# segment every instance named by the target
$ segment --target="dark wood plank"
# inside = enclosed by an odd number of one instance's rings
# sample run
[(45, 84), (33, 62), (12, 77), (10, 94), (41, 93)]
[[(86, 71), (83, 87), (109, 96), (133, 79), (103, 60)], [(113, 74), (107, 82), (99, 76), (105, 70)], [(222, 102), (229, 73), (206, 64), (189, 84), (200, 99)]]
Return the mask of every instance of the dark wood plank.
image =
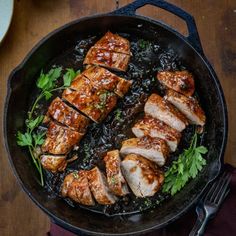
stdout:
[[(15, 2), (15, 10), (12, 24), (9, 32), (5, 40), (0, 47), (0, 86), (1, 90), (0, 97), (0, 121), (2, 122), (2, 116), (6, 91), (7, 77), (12, 69), (23, 59), (26, 54), (41, 38), (54, 29), (70, 21), (87, 15), (110, 11), (115, 8), (115, 0), (92, 0), (88, 1), (84, 0), (65, 0), (55, 1), (51, 0), (41, 1), (33, 0), (25, 1), (19, 0)], [(169, 1), (183, 8), (195, 17), (205, 54), (213, 65), (218, 75), (223, 87), (228, 105), (229, 115), (229, 137), (226, 154), (226, 161), (236, 166), (236, 160), (233, 156), (236, 151), (236, 127), (233, 122), (236, 120), (236, 88), (235, 83), (236, 63), (236, 45), (235, 41), (236, 35), (235, 31), (236, 27), (236, 5), (235, 0), (223, 0), (221, 1), (209, 0), (204, 1), (200, 0), (191, 1), (179, 0), (171, 0)], [(6, 236), (11, 236), (16, 234), (20, 236), (30, 235), (41, 236), (49, 229), (49, 220), (47, 216), (32, 203), (19, 187), (13, 174), (8, 161), (2, 138), (0, 146), (0, 164), (1, 168), (0, 177), (0, 209), (1, 213), (0, 220), (0, 234)], [(153, 7), (148, 6), (137, 12), (141, 14), (157, 19), (161, 19), (174, 27), (178, 28), (181, 33), (186, 33), (183, 22), (179, 21), (176, 17), (159, 10)], [(133, 1), (129, 0), (120, 0), (120, 6), (121, 6)], [(0, 128), (1, 138), (3, 135), (3, 130), (1, 125)]]

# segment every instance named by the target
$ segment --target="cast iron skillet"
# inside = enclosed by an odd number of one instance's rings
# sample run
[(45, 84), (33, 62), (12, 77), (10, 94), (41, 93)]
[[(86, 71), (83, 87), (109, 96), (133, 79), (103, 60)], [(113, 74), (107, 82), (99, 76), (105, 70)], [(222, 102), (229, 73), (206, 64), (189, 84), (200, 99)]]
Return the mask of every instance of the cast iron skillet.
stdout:
[[(79, 19), (56, 30), (41, 40), (31, 51), (17, 68), (10, 75), (8, 83), (8, 92), (5, 105), (4, 120), (5, 141), (10, 161), (16, 176), (22, 187), (32, 200), (45, 212), (49, 215), (54, 222), (75, 233), (85, 233), (97, 235), (126, 235), (131, 234), (135, 235), (165, 226), (178, 218), (192, 206), (197, 200), (207, 185), (211, 181), (219, 174), (227, 140), (227, 110), (222, 89), (214, 71), (204, 56), (194, 20), (191, 15), (176, 7), (164, 1), (158, 0), (138, 0), (111, 13)], [(45, 191), (36, 181), (36, 172), (28, 154), (16, 145), (16, 132), (23, 129), (25, 117), (29, 107), (29, 95), (35, 87), (35, 77), (46, 64), (73, 46), (78, 39), (83, 39), (92, 33), (97, 34), (104, 33), (108, 30), (115, 32), (133, 34), (142, 38), (153, 40), (158, 38), (166, 48), (172, 47), (188, 69), (193, 72), (196, 79), (196, 88), (200, 95), (200, 101), (207, 115), (206, 132), (202, 143), (210, 149), (206, 157), (207, 165), (195, 180), (190, 181), (184, 189), (156, 209), (136, 214), (110, 217), (85, 210), (72, 208), (59, 198), (49, 198)], [(158, 22), (151, 19), (135, 15), (136, 10), (147, 4), (166, 9), (186, 21), (189, 33), (189, 37), (184, 37), (174, 30)]]

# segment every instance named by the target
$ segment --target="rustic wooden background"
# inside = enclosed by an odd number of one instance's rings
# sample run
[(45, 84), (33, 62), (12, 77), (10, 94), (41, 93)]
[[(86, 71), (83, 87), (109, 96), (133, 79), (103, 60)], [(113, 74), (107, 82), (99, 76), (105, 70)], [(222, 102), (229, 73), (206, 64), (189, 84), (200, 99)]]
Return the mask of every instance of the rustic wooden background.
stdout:
[[(53, 30), (75, 19), (85, 16), (114, 10), (116, 6), (116, 0), (45, 0), (41, 1), (35, 0), (16, 0), (13, 19), (9, 32), (0, 48), (0, 119), (2, 124), (2, 118), (7, 80), (9, 74), (12, 69), (19, 64), (32, 47), (44, 36)], [(236, 12), (236, 0), (168, 0), (181, 7), (190, 13), (195, 17), (205, 54), (214, 67), (223, 87), (227, 102), (229, 114), (229, 136), (225, 160), (236, 167), (236, 161), (235, 157), (236, 149), (236, 126), (234, 122), (236, 121)], [(40, 236), (45, 235), (49, 228), (50, 224), (49, 218), (39, 209), (32, 203), (16, 182), (9, 164), (4, 146), (4, 141), (2, 137), (0, 146), (0, 235), (5, 236), (11, 236), (15, 235), (22, 236), (29, 235)], [(150, 6), (146, 6), (137, 13), (160, 19), (178, 29), (181, 33), (186, 33), (185, 26), (180, 20), (168, 13)], [(121, 6), (133, 1), (127, 0), (119, 0)], [(2, 125), (0, 126), (1, 138), (3, 135), (3, 130)]]

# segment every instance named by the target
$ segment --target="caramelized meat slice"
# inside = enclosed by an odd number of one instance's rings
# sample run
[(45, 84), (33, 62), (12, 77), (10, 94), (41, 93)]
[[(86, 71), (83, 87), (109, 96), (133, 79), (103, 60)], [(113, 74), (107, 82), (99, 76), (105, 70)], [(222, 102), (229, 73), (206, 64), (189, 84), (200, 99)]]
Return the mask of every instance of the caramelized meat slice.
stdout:
[(92, 195), (90, 191), (87, 175), (86, 171), (80, 170), (82, 171), (75, 171), (67, 175), (64, 180), (62, 186), (62, 196), (64, 197), (68, 197), (77, 202), (84, 205), (95, 205)]
[(43, 145), (42, 146), (42, 151), (48, 153), (50, 153), (56, 155), (64, 154), (68, 153), (75, 144), (78, 143), (83, 136), (83, 134), (78, 133), (80, 132), (75, 131), (63, 126), (61, 126), (51, 121), (49, 125), (49, 127), (46, 134), (46, 139)]
[[(116, 87), (120, 77), (117, 76), (104, 68), (97, 66), (92, 66), (87, 69), (83, 71), (82, 75), (89, 79), (90, 80), (90, 84), (91, 82), (95, 88), (100, 89), (104, 89), (110, 91), (114, 91), (115, 87)], [(73, 80), (72, 84), (73, 86), (73, 82), (74, 82)]]
[(191, 124), (195, 124), (197, 125), (204, 126), (206, 121), (205, 113), (204, 112), (200, 106), (198, 102), (195, 98), (191, 97), (187, 97), (172, 90), (168, 90), (165, 98), (171, 103), (179, 109), (189, 120)]
[(121, 78), (118, 83), (114, 91), (119, 97), (123, 97), (128, 91), (132, 83), (132, 81), (129, 81)]
[(45, 169), (54, 173), (62, 171), (64, 171), (67, 165), (66, 157), (64, 154), (63, 156), (59, 155), (41, 155), (40, 160), (43, 167)]
[(120, 159), (119, 152), (118, 150), (108, 151), (104, 159), (106, 167), (106, 174), (109, 188), (115, 195), (119, 196), (123, 196), (129, 193), (128, 190), (126, 182), (121, 172), (120, 165)]
[(52, 118), (60, 123), (69, 127), (76, 130), (81, 133), (85, 133), (90, 120), (66, 104), (58, 97), (52, 101), (52, 102), (49, 107), (47, 114), (48, 117), (52, 117)]
[(128, 154), (121, 163), (121, 165), (122, 171), (127, 182), (129, 186), (133, 192), (137, 197), (146, 197), (153, 196), (160, 188), (164, 180), (164, 176), (163, 174), (157, 167), (154, 163), (146, 159), (141, 156), (133, 154)]
[(114, 34), (108, 31), (94, 46), (95, 47), (101, 49), (106, 49), (107, 51), (120, 52), (118, 53), (130, 54), (130, 42), (126, 39), (122, 37), (117, 34)]
[(132, 128), (132, 132), (136, 135), (135, 136), (139, 138), (144, 136), (148, 136), (160, 138), (166, 141), (170, 149), (173, 153), (176, 149), (181, 137), (181, 133), (167, 125), (163, 122), (150, 116), (146, 115), (143, 119), (139, 120)]
[(75, 78), (74, 78), (70, 86), (71, 89), (73, 90), (77, 90), (81, 92), (83, 91), (85, 93), (86, 91), (91, 89), (92, 87), (92, 85), (90, 79), (84, 76), (84, 72), (80, 74)]
[(130, 59), (130, 55), (120, 53), (109, 51), (108, 51), (105, 49), (100, 49), (95, 47), (91, 47), (87, 54), (83, 63), (84, 64), (89, 64), (102, 66), (107, 68), (119, 71), (126, 71), (128, 67), (128, 64)]
[(92, 86), (99, 90), (102, 89), (110, 91), (114, 91), (118, 96), (122, 97), (127, 93), (129, 88), (132, 83), (133, 82), (124, 79), (112, 73), (104, 68), (96, 66), (92, 66), (87, 69), (79, 76), (72, 81), (71, 87), (72, 89), (77, 90), (80, 86), (80, 81), (82, 76), (83, 76), (89, 79)]
[(137, 138), (133, 138), (126, 140), (122, 142), (122, 146), (120, 152), (123, 156), (130, 154), (135, 154), (140, 155), (156, 163), (160, 166), (163, 166), (169, 153), (169, 148), (164, 140), (159, 138), (153, 138), (149, 136), (143, 136), (145, 137)]
[(89, 171), (88, 172), (89, 185), (94, 197), (99, 204), (106, 205), (114, 204), (116, 200), (116, 198), (109, 190), (107, 181), (103, 173), (96, 167)]
[(156, 94), (152, 94), (148, 99), (148, 100), (145, 105), (144, 109), (145, 113), (149, 115), (162, 121), (171, 127), (175, 129), (180, 132), (185, 129), (188, 122), (185, 116), (179, 111), (170, 103), (158, 95)]
[(83, 87), (79, 90), (75, 91), (68, 89), (64, 90), (63, 94), (63, 98), (86, 115), (91, 119), (96, 122), (101, 122), (116, 105), (117, 101), (117, 96), (112, 92), (105, 90), (97, 90), (91, 86), (89, 84), (87, 87)]
[(185, 70), (186, 71), (173, 71), (175, 72), (166, 71), (158, 72), (157, 77), (158, 80), (167, 87), (174, 90), (187, 96), (191, 96), (194, 92), (195, 88), (194, 80), (192, 74)]
[(91, 119), (96, 122), (102, 121), (107, 115), (115, 106), (117, 102), (117, 96), (113, 92), (106, 90), (102, 88), (96, 88), (90, 80), (86, 77), (82, 75), (79, 80), (78, 77), (72, 84), (72, 88), (64, 90), (62, 97), (75, 107), (85, 114)]

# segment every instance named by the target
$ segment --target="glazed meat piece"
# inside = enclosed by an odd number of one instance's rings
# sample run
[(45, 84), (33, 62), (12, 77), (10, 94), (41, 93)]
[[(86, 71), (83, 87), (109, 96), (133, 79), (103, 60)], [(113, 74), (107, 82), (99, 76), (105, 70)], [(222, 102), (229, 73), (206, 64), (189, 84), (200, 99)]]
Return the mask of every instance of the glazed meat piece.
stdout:
[(120, 160), (119, 151), (117, 150), (112, 150), (114, 151), (109, 151), (104, 158), (105, 163), (106, 167), (106, 174), (109, 188), (115, 195), (119, 196), (123, 196), (129, 193), (126, 182), (121, 172), (120, 165)]
[(158, 72), (157, 77), (158, 80), (167, 87), (174, 90), (187, 96), (191, 96), (194, 92), (195, 88), (194, 80), (192, 74), (185, 70), (186, 71), (173, 71), (175, 72), (166, 71)]
[(167, 125), (163, 122), (150, 116), (146, 115), (143, 119), (139, 120), (132, 128), (132, 132), (136, 135), (135, 136), (139, 138), (144, 136), (148, 136), (160, 138), (166, 141), (170, 149), (173, 153), (176, 149), (181, 137), (181, 133)]
[(120, 79), (114, 91), (119, 97), (123, 97), (128, 91), (131, 85), (132, 85), (132, 81), (129, 81), (124, 79)]
[(93, 47), (91, 47), (86, 56), (84, 62), (84, 64), (93, 65), (98, 65), (109, 68), (115, 70), (122, 71), (126, 71), (127, 69), (130, 58), (131, 53), (130, 52), (130, 44), (128, 40), (116, 34), (112, 34), (111, 32), (107, 32)]
[(63, 156), (59, 155), (41, 155), (40, 160), (43, 167), (45, 169), (54, 173), (62, 171), (64, 171), (67, 165), (66, 157), (64, 154)]
[(180, 132), (185, 129), (188, 122), (185, 116), (179, 111), (170, 103), (158, 95), (156, 94), (152, 94), (148, 99), (148, 100), (145, 105), (144, 109), (145, 113), (166, 123), (166, 124)]
[(84, 72), (72, 81), (71, 87), (72, 89), (77, 90), (80, 86), (81, 77), (85, 77), (89, 79), (92, 86), (99, 90), (102, 89), (110, 91), (114, 91), (118, 96), (123, 97), (128, 90), (132, 82), (124, 79), (112, 73), (104, 68), (96, 66), (92, 66), (84, 71), (82, 71)]
[(116, 198), (110, 191), (108, 187), (108, 184), (106, 178), (102, 172), (96, 167), (89, 171), (88, 172), (88, 177), (90, 189), (93, 194), (94, 197), (99, 204), (106, 205), (114, 204), (117, 199)]
[(118, 71), (126, 71), (128, 67), (128, 64), (130, 59), (130, 55), (109, 51), (105, 49), (100, 49), (95, 47), (91, 47), (88, 52), (83, 63), (83, 64), (92, 65), (97, 65), (101, 66)]
[(90, 191), (87, 175), (86, 171), (80, 170), (82, 171), (75, 171), (67, 175), (64, 180), (62, 185), (62, 189), (61, 192), (63, 197), (68, 197), (77, 202), (84, 205), (95, 205), (92, 195)]
[(156, 163), (160, 166), (164, 165), (166, 160), (169, 153), (169, 148), (164, 140), (159, 138), (153, 138), (149, 136), (143, 136), (145, 137), (137, 138), (133, 138), (126, 140), (122, 142), (122, 146), (120, 152), (123, 156), (130, 154), (135, 154), (140, 155)]
[(140, 197), (146, 197), (153, 196), (160, 188), (164, 180), (164, 176), (163, 174), (157, 167), (154, 163), (146, 159), (141, 156), (133, 154), (128, 154), (121, 163), (121, 165), (122, 171), (127, 182), (129, 186), (135, 195), (135, 196)]
[(88, 125), (89, 123), (89, 119), (84, 116), (77, 111), (70, 107), (66, 104), (58, 97), (54, 99), (50, 105), (48, 110), (47, 115), (49, 118), (50, 119), (51, 117), (55, 120), (62, 124), (67, 126), (81, 133), (85, 133)]
[(205, 113), (204, 112), (200, 106), (198, 102), (195, 98), (191, 97), (187, 97), (172, 90), (168, 90), (165, 98), (180, 110), (189, 120), (191, 124), (195, 124), (197, 125), (204, 126), (206, 121)]
[(68, 89), (64, 90), (63, 95), (63, 99), (67, 100), (67, 101), (86, 115), (91, 119), (96, 122), (101, 122), (116, 105), (117, 101), (117, 96), (112, 92), (105, 90), (98, 90), (91, 86), (92, 85), (86, 85), (88, 86), (83, 86), (79, 91), (79, 89), (75, 91)]
[(114, 34), (108, 31), (94, 46), (95, 47), (101, 49), (105, 49), (108, 51), (110, 51), (122, 53), (130, 55), (130, 42), (126, 39), (122, 37), (117, 34)]
[(97, 89), (104, 89), (109, 91), (113, 91), (118, 83), (119, 77), (113, 74), (107, 70), (101, 67), (96, 66), (92, 66), (85, 70), (72, 81), (70, 88), (74, 89), (75, 90), (80, 90), (81, 84), (85, 82), (83, 80), (90, 84)]
[(42, 151), (46, 153), (50, 153), (56, 155), (64, 154), (68, 153), (75, 144), (78, 143), (83, 136), (83, 134), (78, 133), (80, 132), (75, 131), (63, 126), (61, 126), (52, 121), (49, 123), (49, 127), (46, 134), (46, 139), (43, 145), (42, 146)]

